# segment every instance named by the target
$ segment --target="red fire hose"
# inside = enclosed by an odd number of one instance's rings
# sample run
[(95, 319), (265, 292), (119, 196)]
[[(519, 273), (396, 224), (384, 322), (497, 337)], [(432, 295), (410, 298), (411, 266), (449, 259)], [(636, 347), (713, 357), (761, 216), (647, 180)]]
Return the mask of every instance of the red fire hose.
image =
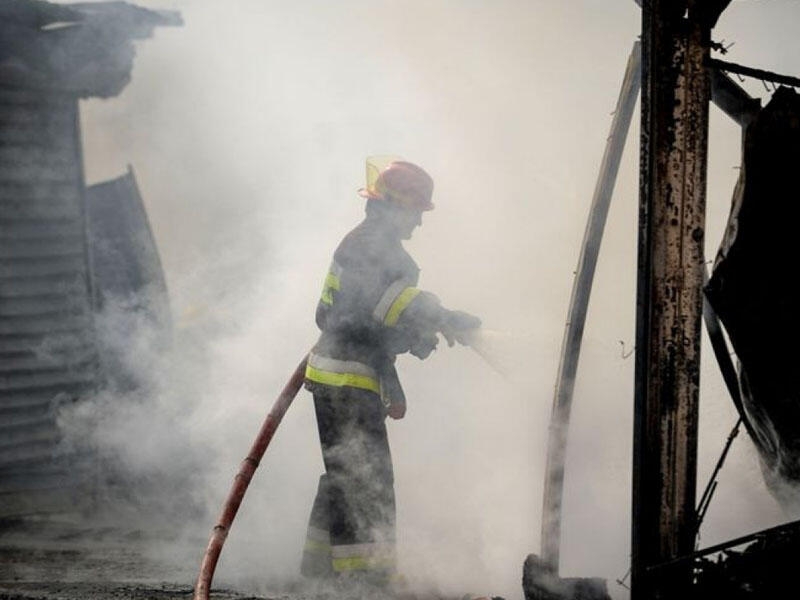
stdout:
[(263, 424), (247, 456), (244, 460), (230, 490), (217, 524), (213, 529), (200, 569), (194, 592), (193, 600), (208, 600), (212, 578), (225, 540), (253, 475), (275, 432), (283, 417), (303, 383), (307, 358), (303, 358), (272, 407)]

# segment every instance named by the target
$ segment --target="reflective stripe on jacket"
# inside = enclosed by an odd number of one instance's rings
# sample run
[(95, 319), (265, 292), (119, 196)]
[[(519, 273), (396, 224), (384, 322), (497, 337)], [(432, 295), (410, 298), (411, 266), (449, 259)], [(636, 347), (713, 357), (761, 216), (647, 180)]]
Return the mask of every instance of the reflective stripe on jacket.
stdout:
[(342, 272), (342, 268), (334, 261), (331, 265), (329, 272), (325, 279), (321, 296), (320, 301), (322, 303), (329, 306), (333, 304), (333, 294), (340, 289), (341, 284), (340, 279)]
[(390, 327), (396, 326), (401, 316), (405, 310), (417, 296), (422, 291), (413, 286), (415, 283), (405, 279), (399, 279), (389, 285), (373, 310), (373, 316), (376, 321)]
[(308, 381), (336, 388), (351, 387), (367, 390), (380, 394), (380, 379), (376, 371), (366, 364), (355, 361), (341, 360), (321, 356), (311, 351), (308, 358), (305, 376)]

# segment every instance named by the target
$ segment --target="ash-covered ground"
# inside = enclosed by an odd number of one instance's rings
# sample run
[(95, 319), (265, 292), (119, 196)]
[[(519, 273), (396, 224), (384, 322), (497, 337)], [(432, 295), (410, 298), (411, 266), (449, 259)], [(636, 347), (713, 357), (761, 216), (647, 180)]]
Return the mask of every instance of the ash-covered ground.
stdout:
[[(31, 518), (0, 522), (0, 598), (11, 600), (56, 599), (65, 600), (144, 599), (191, 598), (194, 574), (178, 560), (170, 560), (168, 553), (153, 554), (152, 549), (159, 541), (172, 542), (168, 535), (117, 525), (94, 523), (79, 515), (66, 515), (55, 517)], [(225, 591), (214, 595), (218, 598), (241, 598), (245, 596)]]
[[(0, 521), (0, 600), (191, 600), (197, 567), (188, 567), (186, 552), (198, 554), (198, 564), (207, 540), (180, 539), (167, 528), (144, 529), (127, 526), (123, 523), (106, 523), (102, 517), (95, 522), (83, 515), (61, 515)], [(284, 589), (257, 595), (234, 589), (224, 583), (212, 587), (211, 600), (331, 600), (335, 599), (369, 600), (388, 597), (400, 600), (457, 600), (437, 594), (410, 591), (391, 595), (368, 590), (318, 589), (298, 582)]]

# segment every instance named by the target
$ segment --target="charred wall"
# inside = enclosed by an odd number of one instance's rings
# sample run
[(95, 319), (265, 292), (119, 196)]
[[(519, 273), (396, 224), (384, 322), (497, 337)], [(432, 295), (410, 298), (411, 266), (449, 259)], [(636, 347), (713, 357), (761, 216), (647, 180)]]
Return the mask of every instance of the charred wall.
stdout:
[(86, 231), (85, 202), (78, 119), (78, 100), (74, 95), (0, 86), (0, 515), (46, 511), (64, 503), (85, 481), (75, 468), (74, 459), (60, 447), (60, 435), (56, 420), (58, 405), (79, 399), (94, 383), (96, 358), (92, 317), (92, 295)]
[[(105, 379), (94, 312), (109, 295), (137, 295), (146, 287), (161, 319), (167, 318), (166, 290), (158, 256), (132, 174), (87, 190), (83, 178), (78, 103), (81, 98), (117, 96), (130, 80), (135, 54), (134, 40), (149, 38), (155, 27), (182, 25), (179, 13), (144, 9), (123, 1), (59, 4), (39, 0), (0, 1), (0, 518), (34, 513), (71, 510), (90, 499), (94, 466), (66, 446), (58, 426), (59, 407), (81, 400)], [(89, 195), (96, 218), (89, 219)]]

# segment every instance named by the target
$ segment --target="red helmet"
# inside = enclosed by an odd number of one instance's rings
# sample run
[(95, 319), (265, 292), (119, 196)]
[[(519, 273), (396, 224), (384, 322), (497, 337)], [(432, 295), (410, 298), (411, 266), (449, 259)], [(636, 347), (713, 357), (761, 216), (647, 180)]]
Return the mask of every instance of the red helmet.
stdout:
[(360, 196), (370, 199), (378, 199), (396, 203), (404, 207), (422, 211), (432, 210), (434, 206), (431, 200), (433, 189), (433, 181), (429, 174), (420, 167), (412, 163), (400, 160), (394, 160), (381, 170), (376, 169), (374, 162), (367, 160), (367, 171), (368, 187), (359, 191)]

